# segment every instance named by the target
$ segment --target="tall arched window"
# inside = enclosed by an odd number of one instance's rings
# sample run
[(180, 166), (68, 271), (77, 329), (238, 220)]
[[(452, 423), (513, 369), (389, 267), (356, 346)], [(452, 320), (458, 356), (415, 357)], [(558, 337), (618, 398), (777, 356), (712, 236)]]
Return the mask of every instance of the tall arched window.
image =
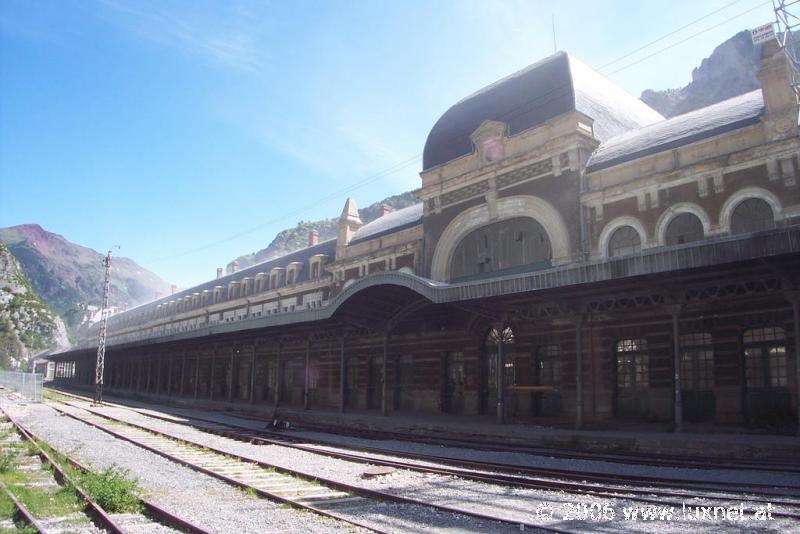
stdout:
[(699, 218), (695, 214), (684, 212), (674, 217), (669, 223), (666, 229), (665, 238), (665, 245), (677, 245), (702, 240), (704, 236), (703, 226)]
[(453, 254), (451, 266), (451, 279), (456, 280), (460, 279), (479, 278), (487, 273), (498, 272), (518, 272), (551, 266), (552, 251), (549, 237), (540, 223), (528, 217), (518, 217), (487, 225), (473, 231), (460, 241)]
[(631, 226), (625, 226), (620, 227), (614, 231), (609, 240), (608, 249), (608, 253), (609, 257), (617, 257), (635, 254), (641, 251), (641, 238), (638, 232)]
[(760, 198), (750, 198), (739, 203), (733, 211), (731, 217), (731, 234), (737, 234), (753, 232), (775, 228), (774, 214), (770, 205), (764, 200)]
[(616, 412), (619, 417), (639, 417), (646, 416), (649, 412), (649, 356), (647, 340), (639, 338), (637, 339), (624, 339), (617, 342), (615, 346), (616, 366)]

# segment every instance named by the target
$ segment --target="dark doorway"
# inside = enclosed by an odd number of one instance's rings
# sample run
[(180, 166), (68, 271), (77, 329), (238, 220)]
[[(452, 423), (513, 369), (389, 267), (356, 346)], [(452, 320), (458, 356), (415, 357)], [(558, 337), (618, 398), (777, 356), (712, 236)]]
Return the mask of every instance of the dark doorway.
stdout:
[(345, 363), (345, 373), (344, 378), (345, 382), (344, 386), (344, 404), (347, 409), (356, 409), (358, 406), (358, 358), (352, 357), (354, 358), (348, 358)]
[(447, 413), (460, 414), (464, 412), (464, 386), (465, 380), (464, 357), (462, 352), (451, 352), (446, 355), (445, 362), (446, 371), (445, 384), (445, 404), (444, 411)]
[(412, 355), (404, 355), (395, 361), (395, 387), (394, 404), (396, 410), (403, 410), (410, 411), (414, 409), (414, 391), (413, 387), (414, 383), (413, 363), (413, 359)]
[(647, 343), (646, 339), (626, 339), (618, 341), (615, 348), (616, 372), (616, 413), (619, 418), (643, 418), (648, 416), (650, 412), (649, 375), (649, 356)]
[(369, 361), (368, 370), (367, 406), (368, 409), (381, 409), (382, 383), (382, 357), (371, 357)]

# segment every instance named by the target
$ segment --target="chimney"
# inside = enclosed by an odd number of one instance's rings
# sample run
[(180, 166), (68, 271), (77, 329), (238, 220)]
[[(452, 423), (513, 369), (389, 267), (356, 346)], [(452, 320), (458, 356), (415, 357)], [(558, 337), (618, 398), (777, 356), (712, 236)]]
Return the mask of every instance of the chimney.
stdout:
[(231, 263), (231, 272), (234, 273), (238, 272), (239, 270), (239, 262), (235, 260)]
[(787, 58), (776, 39), (767, 42), (762, 45), (761, 56), (757, 76), (760, 83), (766, 110), (763, 118), (769, 138), (775, 140), (796, 135), (797, 116), (798, 110), (797, 99), (792, 84), (792, 76), (791, 67)]
[(174, 284), (172, 284), (171, 287), (171, 295), (173, 295), (175, 294), (177, 290), (177, 286)]
[(308, 245), (311, 246), (317, 245), (319, 242), (319, 234), (318, 230), (314, 229), (309, 230), (308, 239)]
[(223, 274), (223, 268), (219, 267), (218, 267), (216, 271), (216, 279), (218, 279), (222, 278)]
[(380, 217), (382, 217), (386, 215), (392, 211), (392, 207), (385, 203), (380, 204)]
[(354, 199), (348, 198), (346, 202), (341, 215), (338, 221), (337, 226), (336, 259), (343, 258), (345, 254), (346, 247), (354, 234), (363, 224), (360, 218)]

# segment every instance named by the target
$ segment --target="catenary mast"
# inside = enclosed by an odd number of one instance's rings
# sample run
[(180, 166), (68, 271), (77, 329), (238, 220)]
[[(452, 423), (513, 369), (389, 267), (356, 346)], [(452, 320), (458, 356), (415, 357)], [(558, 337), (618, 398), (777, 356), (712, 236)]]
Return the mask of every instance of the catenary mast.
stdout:
[(103, 296), (103, 302), (101, 312), (101, 323), (96, 363), (95, 390), (94, 402), (97, 404), (102, 403), (102, 396), (104, 369), (104, 361), (109, 301), (110, 279), (110, 275), (112, 259), (112, 252), (110, 249), (103, 261), (105, 269), (105, 274)]

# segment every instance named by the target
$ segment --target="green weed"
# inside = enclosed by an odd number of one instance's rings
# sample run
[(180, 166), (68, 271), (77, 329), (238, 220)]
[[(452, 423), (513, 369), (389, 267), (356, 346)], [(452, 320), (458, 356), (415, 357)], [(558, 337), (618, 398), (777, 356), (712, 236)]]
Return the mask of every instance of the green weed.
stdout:
[(140, 512), (142, 508), (140, 497), (142, 492), (136, 481), (128, 478), (129, 471), (113, 466), (98, 473), (91, 473), (82, 475), (78, 483), (103, 509), (110, 513)]

